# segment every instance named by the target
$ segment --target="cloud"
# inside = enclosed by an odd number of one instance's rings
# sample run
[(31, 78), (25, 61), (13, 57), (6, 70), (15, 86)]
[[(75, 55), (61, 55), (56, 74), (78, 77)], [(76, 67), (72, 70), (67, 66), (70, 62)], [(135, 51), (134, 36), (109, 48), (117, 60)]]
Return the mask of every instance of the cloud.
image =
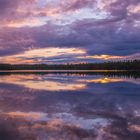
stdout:
[[(107, 56), (117, 56), (121, 57), (125, 56), (134, 55), (140, 52), (140, 8), (139, 10), (140, 4), (139, 0), (97, 0), (73, 0), (69, 1), (61, 0), (50, 0), (46, 1), (36, 0), (25, 0), (21, 1), (15, 0), (0, 0), (0, 55), (2, 57), (11, 56), (20, 54), (24, 54), (32, 49), (35, 50), (54, 48), (58, 48), (63, 49), (63, 48), (70, 49), (74, 48), (78, 50), (84, 49), (86, 53), (86, 56), (98, 56), (100, 57), (104, 55)], [(73, 62), (78, 61), (76, 57), (66, 57), (61, 55), (61, 58), (57, 58), (56, 56), (53, 56), (53, 61), (61, 61), (71, 59)], [(29, 60), (27, 56), (25, 60), (29, 62), (36, 62), (36, 59)], [(51, 61), (51, 60), (42, 59), (46, 62)], [(22, 60), (18, 58), (17, 61), (21, 61)]]
[(0, 61), (2, 61), (4, 63), (9, 63), (14, 64), (14, 63), (18, 64), (25, 63), (42, 63), (46, 61), (46, 62), (48, 61), (49, 63), (49, 60), (46, 60), (51, 58), (52, 60), (50, 61), (54, 62), (54, 57), (58, 57), (57, 58), (56, 60), (60, 61), (60, 58), (65, 61), (66, 60), (61, 58), (67, 57), (65, 58), (70, 57), (80, 56), (86, 54), (85, 50), (81, 49), (71, 48), (55, 48), (51, 47), (49, 48), (39, 49), (35, 49), (26, 51), (22, 54), (11, 55), (11, 56), (0, 57)]

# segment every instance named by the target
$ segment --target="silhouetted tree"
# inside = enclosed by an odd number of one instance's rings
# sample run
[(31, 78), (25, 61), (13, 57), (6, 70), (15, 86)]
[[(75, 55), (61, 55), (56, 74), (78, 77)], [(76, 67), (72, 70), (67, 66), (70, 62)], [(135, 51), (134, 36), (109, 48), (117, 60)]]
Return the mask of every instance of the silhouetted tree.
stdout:
[(125, 61), (111, 62), (95, 63), (87, 63), (71, 64), (56, 64), (52, 65), (42, 64), (20, 64), (16, 65), (12, 64), (14, 65), (8, 64), (0, 64), (0, 70), (140, 70), (140, 60), (135, 60), (131, 61)]

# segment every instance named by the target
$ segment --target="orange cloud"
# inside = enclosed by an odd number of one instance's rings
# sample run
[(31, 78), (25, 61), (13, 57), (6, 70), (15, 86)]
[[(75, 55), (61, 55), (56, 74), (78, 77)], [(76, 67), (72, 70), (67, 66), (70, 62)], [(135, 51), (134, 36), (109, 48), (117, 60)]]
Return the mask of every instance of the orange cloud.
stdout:
[(19, 118), (23, 118), (35, 120), (39, 120), (47, 115), (45, 113), (37, 112), (22, 112), (18, 111), (16, 112), (12, 112), (4, 113), (7, 115), (14, 118), (18, 117)]
[[(86, 54), (86, 51), (82, 49), (72, 48), (59, 48), (49, 47), (51, 48), (39, 49), (34, 49), (26, 51), (22, 54), (19, 54), (10, 56), (0, 57), (0, 60), (4, 63), (13, 63), (17, 64), (24, 63), (36, 63), (40, 61), (40, 58), (47, 58), (59, 56), (63, 55), (67, 56), (72, 55), (79, 55)], [(33, 59), (35, 58), (38, 58), (38, 60)]]
[(124, 58), (122, 56), (118, 56), (108, 55), (95, 55), (90, 58), (92, 58), (105, 60), (116, 59)]
[(129, 14), (134, 14), (139, 13), (140, 15), (140, 4), (136, 5), (132, 5), (128, 6), (127, 11), (128, 9)]
[(31, 63), (29, 64), (37, 63), (37, 61), (32, 59), (28, 59), (30, 60), (26, 59), (28, 60), (24, 59), (15, 57), (3, 57), (5, 58), (0, 58), (0, 61), (1, 59), (3, 63), (17, 64), (22, 64)]
[(11, 27), (18, 28), (22, 27), (27, 26), (31, 27), (44, 25), (46, 22), (43, 20), (42, 20), (35, 18), (29, 18), (29, 19), (15, 20), (11, 21), (6, 24), (7, 27)]
[(99, 55), (87, 56), (79, 57), (77, 58), (86, 59), (95, 59), (106, 60), (110, 60), (115, 59), (113, 60), (117, 59), (121, 59), (125, 57), (121, 56), (117, 56), (109, 55), (102, 54), (104, 55)]

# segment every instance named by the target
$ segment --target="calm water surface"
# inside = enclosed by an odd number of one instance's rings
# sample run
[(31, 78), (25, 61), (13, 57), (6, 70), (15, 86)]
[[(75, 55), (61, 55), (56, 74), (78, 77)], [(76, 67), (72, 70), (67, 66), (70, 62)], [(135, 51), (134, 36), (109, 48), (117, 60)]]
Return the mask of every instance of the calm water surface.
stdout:
[(4, 74), (0, 74), (0, 140), (140, 140), (140, 78), (131, 76), (128, 77), (123, 75), (119, 76), (110, 76), (91, 74), (69, 74), (63, 73), (59, 74), (55, 73), (45, 74), (37, 74), (33, 73), (23, 74), (14, 74), (6, 73)]

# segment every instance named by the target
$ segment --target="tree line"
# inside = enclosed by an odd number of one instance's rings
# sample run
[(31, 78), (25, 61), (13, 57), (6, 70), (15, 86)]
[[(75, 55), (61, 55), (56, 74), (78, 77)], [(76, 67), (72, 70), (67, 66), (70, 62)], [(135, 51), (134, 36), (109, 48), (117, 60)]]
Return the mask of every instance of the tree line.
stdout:
[(121, 61), (115, 62), (117, 61), (112, 62), (110, 61), (111, 62), (94, 63), (87, 63), (71, 64), (50, 64), (52, 65), (46, 64), (0, 64), (0, 70), (140, 70), (140, 60), (133, 60), (131, 61)]

